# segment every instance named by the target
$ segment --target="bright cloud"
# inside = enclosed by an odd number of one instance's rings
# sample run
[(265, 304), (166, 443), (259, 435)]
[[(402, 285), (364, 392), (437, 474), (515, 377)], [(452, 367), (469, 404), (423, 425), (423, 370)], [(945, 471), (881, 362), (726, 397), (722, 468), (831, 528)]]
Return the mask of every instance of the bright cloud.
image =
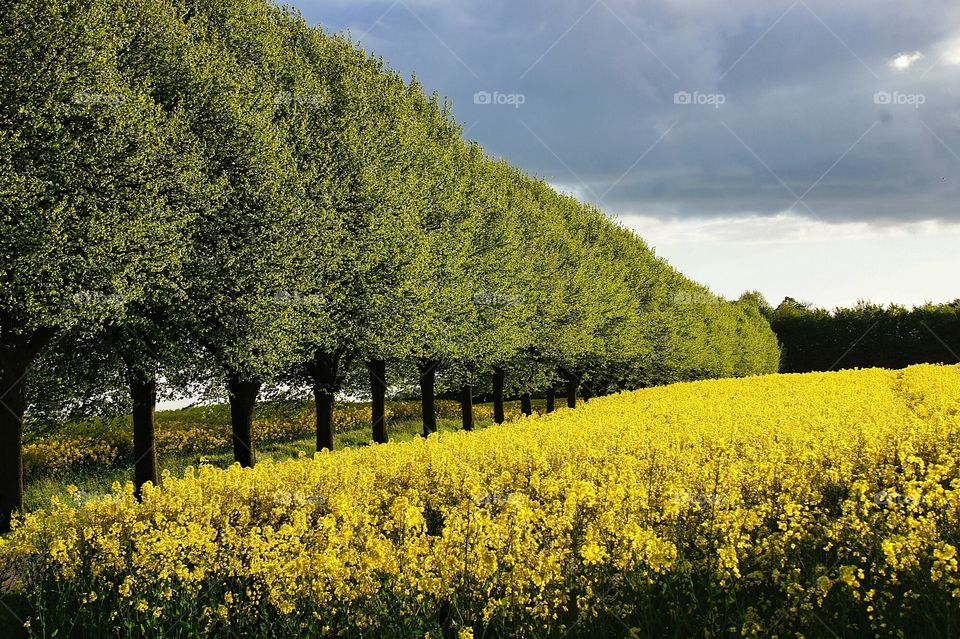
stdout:
[(900, 71), (906, 70), (925, 57), (921, 52), (917, 51), (907, 52), (897, 54), (896, 56), (889, 61), (889, 66), (894, 69)]
[(947, 302), (959, 296), (951, 274), (958, 268), (958, 261), (952, 249), (960, 239), (960, 224), (929, 221), (881, 225), (857, 222), (827, 223), (787, 213), (723, 218), (659, 218), (643, 216), (624, 216), (619, 219), (649, 241), (658, 254), (686, 274), (728, 298), (736, 298), (746, 289), (757, 289), (774, 305), (787, 296), (810, 301), (822, 307), (849, 306), (864, 298), (883, 304), (893, 302), (915, 305), (928, 301)]

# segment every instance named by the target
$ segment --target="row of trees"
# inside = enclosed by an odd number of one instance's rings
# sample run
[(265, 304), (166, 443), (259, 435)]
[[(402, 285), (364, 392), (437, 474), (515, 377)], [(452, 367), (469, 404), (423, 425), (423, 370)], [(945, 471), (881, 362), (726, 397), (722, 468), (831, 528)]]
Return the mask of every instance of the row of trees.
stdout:
[(446, 102), (399, 76), (344, 37), (327, 34), (264, 0), (9, 0), (0, 9), (0, 416), (0, 529), (23, 503), (21, 448), (24, 420), (114, 409), (133, 413), (137, 487), (157, 477), (152, 418), (158, 395), (188, 395), (207, 385), (223, 387), (231, 407), (236, 461), (248, 466), (256, 463), (252, 417), (256, 401), (277, 389), (313, 391), (317, 407), (317, 448), (333, 447), (332, 404), (337, 393), (361, 389), (373, 398), (373, 441), (385, 442), (384, 397), (389, 387), (417, 383), (423, 398), (425, 435), (436, 429), (432, 401), (438, 387), (462, 396), (465, 428), (471, 428), (475, 386), (491, 393), (502, 422), (504, 393), (528, 398), (561, 387), (573, 403), (580, 387), (589, 395), (682, 380), (774, 371), (779, 357), (776, 342), (753, 295), (728, 303), (686, 279), (659, 258), (634, 234), (608, 220), (599, 210), (562, 195), (464, 140)]
[(827, 371), (842, 368), (863, 368), (878, 367), (895, 369), (921, 363), (938, 363), (957, 364), (960, 359), (960, 300), (944, 304), (928, 304), (910, 309), (898, 305), (883, 306), (862, 302), (851, 308), (841, 308), (830, 311), (813, 307), (787, 297), (776, 309), (767, 309), (765, 313), (782, 346), (783, 356), (781, 368), (783, 372)]

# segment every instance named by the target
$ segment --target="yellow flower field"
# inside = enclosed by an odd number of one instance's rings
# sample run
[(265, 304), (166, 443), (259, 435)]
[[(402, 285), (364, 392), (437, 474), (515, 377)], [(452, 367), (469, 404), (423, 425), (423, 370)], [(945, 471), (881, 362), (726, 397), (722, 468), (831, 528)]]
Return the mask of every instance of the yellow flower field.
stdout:
[[(131, 435), (132, 425), (127, 419), (84, 429), (80, 432), (56, 433), (25, 444), (23, 454), (27, 477), (33, 478), (64, 474), (79, 468), (98, 469), (130, 466), (133, 460)], [(229, 449), (232, 445), (232, 434), (228, 413), (219, 420), (197, 420), (195, 414), (181, 419), (176, 411), (161, 415), (156, 434), (156, 446), (160, 454), (198, 454)], [(296, 412), (279, 416), (256, 417), (252, 428), (261, 442), (280, 442), (309, 437), (315, 434), (315, 410), (310, 402)], [(369, 404), (345, 404), (336, 404), (334, 411), (334, 426), (337, 433), (370, 429), (371, 416)], [(390, 401), (384, 408), (389, 432), (400, 420), (419, 420), (420, 401)], [(441, 418), (460, 418), (460, 402), (442, 400), (436, 402), (437, 416)], [(474, 408), (475, 420), (493, 420), (493, 409), (490, 405), (476, 404)], [(521, 414), (518, 405), (507, 405), (506, 420), (513, 420)]]
[(73, 636), (324, 636), (565, 636), (712, 637), (953, 636), (960, 628), (960, 580), (956, 550), (960, 537), (960, 367), (917, 366), (903, 371), (872, 370), (696, 382), (596, 399), (574, 411), (564, 410), (475, 433), (458, 433), (410, 443), (374, 446), (242, 470), (202, 467), (181, 478), (166, 477), (137, 504), (131, 484), (96, 502), (52, 505), (50, 511), (26, 515), (0, 544), (5, 597), (34, 631)]

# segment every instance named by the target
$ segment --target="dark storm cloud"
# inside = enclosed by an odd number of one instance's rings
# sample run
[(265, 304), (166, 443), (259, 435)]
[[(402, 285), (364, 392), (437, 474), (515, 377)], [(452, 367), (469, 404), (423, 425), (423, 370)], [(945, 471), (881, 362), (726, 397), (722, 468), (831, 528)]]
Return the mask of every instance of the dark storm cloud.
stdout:
[[(300, 0), (295, 3), (308, 19), (334, 31), (347, 30), (403, 73), (416, 72), (426, 86), (452, 97), (458, 119), (489, 151), (603, 206), (609, 213), (687, 216), (771, 215), (788, 210), (825, 221), (872, 220), (879, 222), (960, 218), (960, 68), (946, 44), (960, 36), (960, 7), (957, 3), (917, 0), (912, 2), (740, 1), (677, 0), (654, 2), (627, 1), (481, 0), (323, 1)], [(925, 56), (903, 71), (887, 64), (900, 52), (920, 51)]]

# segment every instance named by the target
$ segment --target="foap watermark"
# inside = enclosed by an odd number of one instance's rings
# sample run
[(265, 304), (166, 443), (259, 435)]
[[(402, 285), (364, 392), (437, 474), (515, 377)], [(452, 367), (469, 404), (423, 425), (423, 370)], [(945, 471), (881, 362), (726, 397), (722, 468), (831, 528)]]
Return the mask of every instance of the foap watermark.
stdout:
[(718, 109), (726, 103), (726, 96), (722, 93), (705, 93), (698, 91), (691, 92), (685, 91), (680, 91), (674, 94), (674, 104), (685, 106), (708, 106)]
[(105, 293), (97, 291), (80, 291), (73, 294), (72, 299), (73, 303), (78, 306), (99, 307), (112, 307), (121, 306), (125, 303), (123, 296), (116, 294)]
[(473, 496), (473, 500), (475, 504), (482, 507), (498, 506), (502, 506), (518, 504), (522, 501), (520, 495), (513, 493), (492, 493), (484, 491)]
[(725, 503), (727, 500), (723, 495), (716, 493), (707, 493), (703, 492), (685, 493), (676, 494), (672, 499), (673, 503), (682, 506), (686, 506), (693, 505), (703, 507), (715, 507)]
[(908, 509), (917, 507), (924, 502), (922, 496), (911, 497), (892, 490), (890, 491), (881, 490), (872, 496), (871, 501), (877, 506), (885, 509), (898, 508), (906, 508)]
[(100, 93), (79, 91), (73, 94), (72, 100), (75, 105), (84, 105), (116, 106), (123, 103), (124, 99), (123, 95), (112, 93)]
[(492, 92), (484, 91), (479, 91), (474, 94), (474, 102), (476, 105), (503, 106), (511, 106), (518, 109), (526, 103), (526, 98), (525, 94), (515, 93), (516, 94), (503, 93), (496, 91)]
[(526, 301), (524, 297), (520, 295), (511, 295), (500, 293), (480, 292), (473, 295), (473, 303), (479, 306), (486, 306), (499, 307), (519, 305)]
[(926, 100), (925, 94), (919, 93), (903, 93), (899, 91), (879, 91), (874, 94), (873, 98), (874, 104), (881, 106), (909, 106), (918, 109), (925, 104)]

